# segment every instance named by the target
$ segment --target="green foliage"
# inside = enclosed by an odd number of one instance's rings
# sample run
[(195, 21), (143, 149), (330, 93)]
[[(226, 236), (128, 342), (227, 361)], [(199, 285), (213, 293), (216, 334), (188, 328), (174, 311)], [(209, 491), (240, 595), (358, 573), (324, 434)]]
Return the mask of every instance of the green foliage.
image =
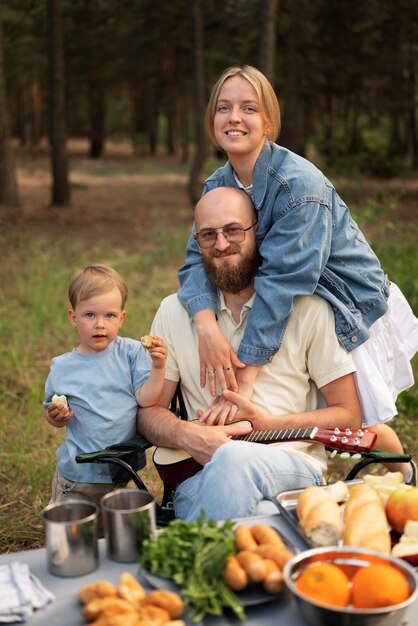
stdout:
[(220, 525), (214, 520), (204, 521), (203, 514), (196, 522), (189, 522), (179, 519), (174, 520), (161, 534), (144, 542), (140, 559), (141, 565), (157, 575), (173, 580), (179, 585), (182, 595), (191, 608), (191, 618), (198, 623), (207, 615), (222, 615), (223, 608), (230, 608), (242, 621), (245, 617), (244, 610), (241, 602), (225, 583), (223, 574), (227, 556), (235, 553), (233, 530), (234, 523), (229, 520)]

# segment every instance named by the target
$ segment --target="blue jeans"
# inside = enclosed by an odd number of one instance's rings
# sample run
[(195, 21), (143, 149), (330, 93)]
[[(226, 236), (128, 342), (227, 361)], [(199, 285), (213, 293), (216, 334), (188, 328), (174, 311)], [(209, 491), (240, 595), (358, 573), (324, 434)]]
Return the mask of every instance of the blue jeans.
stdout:
[(322, 475), (308, 462), (296, 455), (282, 450), (278, 447), (242, 441), (233, 441), (223, 445), (216, 451), (211, 460), (200, 472), (180, 484), (175, 493), (174, 504), (176, 516), (191, 521), (197, 519), (203, 509), (206, 519), (218, 520), (256, 515), (278, 513), (277, 508), (272, 500), (279, 492), (307, 487), (314, 484), (323, 485)]

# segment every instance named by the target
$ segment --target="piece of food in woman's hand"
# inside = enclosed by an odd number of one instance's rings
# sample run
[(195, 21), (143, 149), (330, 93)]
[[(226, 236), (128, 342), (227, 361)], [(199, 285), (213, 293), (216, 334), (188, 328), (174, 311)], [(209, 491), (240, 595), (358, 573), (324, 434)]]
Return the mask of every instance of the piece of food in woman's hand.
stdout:
[(240, 591), (246, 588), (249, 582), (249, 578), (246, 571), (241, 565), (236, 557), (230, 554), (227, 559), (224, 571), (224, 575), (225, 581), (229, 587), (235, 591)]
[(100, 581), (98, 582), (92, 583), (85, 586), (80, 589), (78, 595), (79, 599), (83, 604), (87, 604), (92, 600), (96, 598), (100, 598), (110, 596), (116, 596), (117, 592), (116, 588), (112, 583), (105, 581)]
[(138, 605), (145, 599), (146, 595), (145, 589), (142, 586), (133, 575), (127, 572), (122, 572), (119, 577), (117, 591), (119, 596), (130, 602), (135, 605)]
[(142, 336), (140, 340), (142, 344), (146, 349), (150, 349), (152, 347), (153, 341), (153, 336), (149, 335), (144, 335), (146, 336)]
[(276, 530), (270, 526), (263, 524), (256, 524), (251, 526), (250, 530), (257, 544), (272, 544), (276, 545), (280, 547), (284, 547), (284, 544), (280, 536)]
[(155, 590), (147, 594), (146, 599), (146, 603), (167, 610), (172, 620), (182, 616), (184, 611), (184, 603), (181, 597), (177, 594), (169, 590)]

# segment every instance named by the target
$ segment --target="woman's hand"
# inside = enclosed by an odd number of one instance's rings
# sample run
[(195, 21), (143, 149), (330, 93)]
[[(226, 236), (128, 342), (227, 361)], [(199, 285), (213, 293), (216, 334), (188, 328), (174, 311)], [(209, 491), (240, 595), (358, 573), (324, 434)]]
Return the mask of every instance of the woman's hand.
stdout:
[(236, 355), (231, 345), (219, 330), (215, 317), (212, 311), (201, 311), (195, 315), (194, 319), (199, 339), (200, 377), (200, 386), (205, 387), (208, 378), (210, 391), (213, 397), (217, 396), (216, 387), (217, 380), (222, 390), (227, 389), (238, 390), (238, 387), (235, 375), (234, 368), (245, 368), (245, 364), (240, 361)]
[(233, 422), (238, 410), (238, 407), (221, 396), (217, 396), (209, 408), (204, 411), (198, 410), (197, 412), (200, 422), (209, 425), (224, 425)]
[(258, 407), (249, 400), (249, 399), (242, 395), (229, 390), (224, 390), (222, 395), (225, 400), (236, 405), (237, 407), (240, 420), (249, 420), (253, 425), (254, 430), (258, 430), (268, 428), (268, 422), (271, 417), (267, 415)]

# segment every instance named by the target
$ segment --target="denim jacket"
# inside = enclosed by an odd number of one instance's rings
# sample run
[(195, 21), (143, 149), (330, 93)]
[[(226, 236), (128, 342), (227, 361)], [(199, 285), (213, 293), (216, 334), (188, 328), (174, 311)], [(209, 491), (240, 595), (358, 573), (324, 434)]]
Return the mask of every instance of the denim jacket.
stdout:
[[(256, 298), (237, 356), (247, 364), (263, 365), (271, 360), (280, 347), (296, 295), (308, 295), (315, 293), (329, 301), (334, 311), (337, 337), (346, 350), (350, 351), (363, 343), (369, 336), (369, 326), (386, 312), (389, 292), (389, 282), (376, 256), (331, 183), (312, 163), (281, 146), (266, 141), (256, 162), (253, 178), (253, 198), (258, 217), (257, 241), (263, 262), (255, 279)], [(216, 311), (216, 294), (209, 282), (202, 264), (200, 254), (192, 235), (187, 245), (186, 262), (179, 271), (180, 288), (177, 296), (192, 318), (200, 310), (209, 309)], [(229, 161), (205, 181), (204, 193), (219, 186), (238, 187)]]

